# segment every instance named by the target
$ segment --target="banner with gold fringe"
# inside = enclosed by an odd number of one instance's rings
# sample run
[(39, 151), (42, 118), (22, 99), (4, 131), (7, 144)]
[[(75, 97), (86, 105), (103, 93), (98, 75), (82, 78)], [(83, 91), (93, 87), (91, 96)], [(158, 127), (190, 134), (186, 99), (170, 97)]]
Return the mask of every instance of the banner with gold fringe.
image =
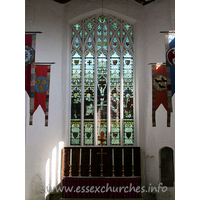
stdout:
[(45, 126), (48, 126), (48, 120), (49, 102), (49, 96), (50, 78), (50, 73), (51, 65), (36, 65), (35, 74), (35, 85), (34, 104), (34, 109), (32, 113), (30, 113), (30, 120), (29, 124), (32, 125), (33, 123), (33, 115), (34, 113), (37, 109), (39, 105), (40, 105), (43, 110), (45, 114)]

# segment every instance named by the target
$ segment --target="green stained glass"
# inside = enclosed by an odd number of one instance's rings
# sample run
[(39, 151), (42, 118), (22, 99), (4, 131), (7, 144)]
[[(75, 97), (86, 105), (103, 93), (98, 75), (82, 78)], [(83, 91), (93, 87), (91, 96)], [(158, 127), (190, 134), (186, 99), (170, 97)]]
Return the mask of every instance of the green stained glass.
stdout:
[(84, 37), (86, 38), (88, 34), (86, 30), (85, 31)]
[(88, 48), (92, 48), (92, 41), (91, 37), (89, 37), (87, 42), (87, 46)]
[(79, 48), (80, 44), (80, 42), (77, 36), (74, 43), (74, 47), (77, 48)]
[(111, 145), (119, 145), (120, 143), (120, 56), (116, 53), (118, 52), (113, 52), (110, 58), (110, 123), (111, 127), (110, 132), (110, 141)]
[(101, 40), (102, 39), (98, 38), (97, 43), (97, 51), (101, 49)]
[(113, 34), (111, 30), (110, 31), (110, 37), (111, 39)]
[(106, 17), (103, 15), (102, 14), (99, 18), (99, 22), (103, 24), (104, 23), (106, 22)]
[(82, 60), (81, 56), (78, 52), (74, 52), (72, 56), (72, 60), (71, 77), (71, 124), (70, 143), (72, 145), (80, 145), (81, 124), (81, 81), (82, 62)]
[(87, 25), (88, 30), (91, 31), (93, 26), (93, 25), (90, 21)]
[(73, 29), (72, 32), (72, 38), (74, 38), (75, 33)]
[(87, 145), (93, 145), (94, 143), (94, 74), (95, 62), (93, 53), (89, 52), (90, 53), (87, 52), (85, 57), (85, 61), (84, 80), (85, 84), (84, 85), (84, 144)]
[(133, 105), (133, 62), (133, 58), (131, 54), (128, 51), (124, 53), (123, 60), (123, 103), (123, 112), (124, 116), (123, 123), (124, 141), (124, 144), (127, 145), (133, 145), (134, 143), (134, 124)]
[(122, 36), (124, 38), (126, 34), (124, 30), (123, 29)]
[(79, 30), (80, 26), (79, 24), (75, 24), (74, 26), (77, 32)]
[(82, 29), (80, 32), (80, 38), (82, 38)]
[(107, 25), (104, 25), (103, 30), (103, 35), (106, 36), (107, 34)]
[(130, 30), (131, 25), (129, 24), (125, 24), (124, 26), (128, 32), (129, 28)]
[(95, 38), (95, 31), (93, 31), (92, 34), (93, 38)]
[[(102, 131), (104, 135), (105, 136), (107, 137), (107, 59), (106, 55), (102, 52), (100, 52), (98, 56), (97, 63), (97, 135), (100, 136), (101, 134)], [(105, 143), (106, 145), (106, 142)]]
[(118, 26), (117, 22), (115, 22), (111, 25), (112, 27), (115, 31), (116, 31), (118, 27)]
[(133, 38), (133, 31), (131, 29), (130, 34), (131, 38)]
[(120, 31), (118, 31), (117, 34), (120, 39)]
[(97, 35), (101, 35), (102, 30), (101, 25), (98, 25), (97, 30)]

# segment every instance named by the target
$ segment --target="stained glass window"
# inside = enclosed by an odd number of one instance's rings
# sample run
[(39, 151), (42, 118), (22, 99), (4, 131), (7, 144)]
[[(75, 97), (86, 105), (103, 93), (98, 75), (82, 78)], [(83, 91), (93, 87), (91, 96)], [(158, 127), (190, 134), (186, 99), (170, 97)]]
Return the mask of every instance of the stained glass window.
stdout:
[(85, 57), (85, 61), (84, 80), (84, 144), (87, 145), (93, 145), (94, 143), (94, 77), (94, 70), (95, 64), (94, 57), (93, 53), (89, 52), (87, 52)]
[(110, 59), (110, 123), (111, 127), (110, 132), (110, 141), (111, 145), (119, 145), (120, 143), (120, 57), (118, 53), (114, 51), (115, 52), (112, 52)]
[(70, 140), (70, 144), (82, 146), (83, 145), (99, 145), (97, 138), (103, 133), (107, 140), (104, 145), (134, 145), (134, 95), (133, 62), (133, 25), (111, 15), (95, 15), (79, 21), (72, 25), (72, 54), (71, 77), (71, 117)]
[(71, 78), (71, 131), (70, 144), (73, 145), (80, 145), (81, 129), (81, 86), (82, 67), (82, 59), (80, 53), (76, 51), (76, 52), (73, 53), (72, 58)]
[(123, 110), (124, 116), (123, 125), (124, 143), (125, 144), (129, 145), (133, 145), (134, 143), (134, 128), (133, 109), (133, 59), (129, 52), (130, 51), (128, 51), (124, 53), (123, 60)]
[(101, 134), (102, 131), (105, 137), (106, 135), (107, 137), (107, 58), (104, 52), (100, 52), (97, 59), (97, 133), (99, 137)]

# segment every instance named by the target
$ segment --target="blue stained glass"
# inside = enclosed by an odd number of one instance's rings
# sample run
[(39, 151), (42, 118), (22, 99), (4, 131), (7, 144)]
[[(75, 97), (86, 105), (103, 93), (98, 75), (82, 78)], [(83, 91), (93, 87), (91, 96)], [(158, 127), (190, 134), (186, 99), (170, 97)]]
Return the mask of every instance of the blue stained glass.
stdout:
[(74, 47), (77, 48), (79, 48), (80, 44), (80, 42), (77, 36), (74, 43)]
[(110, 59), (110, 123), (111, 127), (110, 132), (110, 141), (111, 145), (119, 145), (120, 143), (120, 56), (116, 53), (118, 52), (112, 52)]
[(88, 48), (92, 48), (92, 41), (91, 37), (89, 37), (87, 42), (87, 46)]
[(103, 48), (107, 51), (107, 39), (105, 37), (104, 40)]
[(116, 37), (115, 36), (112, 43), (112, 47), (115, 48), (118, 46), (118, 42)]
[(123, 112), (124, 116), (123, 123), (123, 127), (124, 137), (123, 135), (125, 145), (133, 145), (134, 143), (134, 125), (133, 106), (133, 63), (133, 58), (128, 51), (124, 53), (123, 62), (123, 83), (124, 81), (123, 88)]
[(103, 35), (106, 36), (107, 34), (107, 25), (104, 25), (103, 30)]
[(101, 35), (101, 25), (98, 25), (97, 30), (97, 35)]
[(102, 39), (98, 38), (97, 43), (97, 51), (101, 49), (101, 40)]
[(130, 47), (130, 42), (128, 36), (127, 37), (125, 41), (125, 47), (128, 48)]

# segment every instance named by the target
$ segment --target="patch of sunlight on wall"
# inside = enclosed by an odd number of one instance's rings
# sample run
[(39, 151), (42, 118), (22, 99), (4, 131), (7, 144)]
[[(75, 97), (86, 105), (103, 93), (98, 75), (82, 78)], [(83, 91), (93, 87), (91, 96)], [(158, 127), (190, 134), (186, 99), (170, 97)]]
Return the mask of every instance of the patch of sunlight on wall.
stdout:
[(58, 147), (58, 167), (57, 172), (58, 170), (57, 179), (57, 183), (58, 185), (61, 181), (61, 154), (62, 156), (61, 150), (62, 150), (64, 146), (64, 142), (62, 141), (60, 141)]
[(45, 170), (45, 199), (47, 195), (48, 195), (50, 187), (50, 160), (49, 157), (46, 163)]
[(54, 147), (52, 151), (52, 158), (51, 173), (51, 188), (53, 189), (56, 185), (56, 166), (57, 162), (56, 164), (57, 156), (57, 147)]

